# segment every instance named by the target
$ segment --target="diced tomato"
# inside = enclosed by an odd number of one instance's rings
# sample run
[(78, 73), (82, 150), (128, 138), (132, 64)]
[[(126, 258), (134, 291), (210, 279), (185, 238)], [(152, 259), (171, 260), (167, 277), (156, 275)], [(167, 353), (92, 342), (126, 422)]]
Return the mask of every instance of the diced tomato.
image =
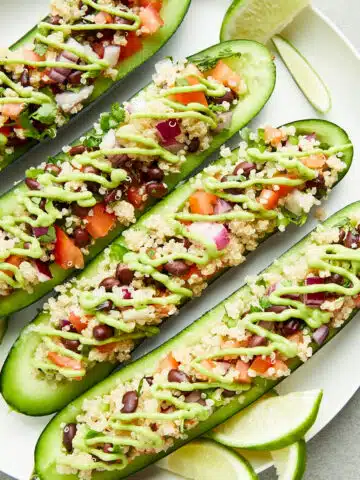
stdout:
[(217, 202), (217, 196), (213, 194), (209, 193), (205, 191), (199, 190), (194, 193), (189, 197), (190, 209), (191, 213), (195, 214), (212, 215), (214, 212), (214, 207)]
[[(10, 255), (5, 261), (5, 262), (17, 267), (22, 263), (23, 259), (24, 258), (14, 255)], [(2, 272), (11, 277), (15, 276), (14, 275), (14, 273), (12, 271), (4, 270)]]
[[(274, 191), (279, 195), (279, 199), (286, 196), (292, 191), (296, 188), (300, 188), (297, 186), (281, 185), (277, 185), (277, 186), (276, 190), (274, 187)], [(292, 174), (280, 174), (275, 176), (279, 177), (291, 179), (296, 179), (297, 177), (296, 175)]]
[(2, 114), (7, 117), (13, 120), (17, 119), (24, 108), (25, 104), (23, 103), (20, 104), (16, 103), (7, 103), (2, 105)]
[(202, 360), (201, 363), (201, 364), (205, 369), (210, 371), (216, 368), (216, 362), (210, 359), (206, 360)]
[(223, 61), (219, 60), (215, 68), (209, 72), (208, 71), (208, 76), (212, 77), (219, 82), (228, 87), (236, 92), (238, 92), (241, 90), (242, 80), (241, 76), (235, 72)]
[(238, 373), (237, 377), (234, 378), (235, 381), (239, 383), (246, 383), (248, 384), (252, 382), (251, 378), (248, 374), (249, 366), (249, 364), (241, 360), (236, 361), (235, 369), (236, 369)]
[(305, 166), (312, 169), (322, 169), (326, 163), (327, 158), (324, 154), (320, 153), (319, 154), (315, 154), (307, 156), (308, 157), (303, 157), (300, 159)]
[(191, 265), (187, 273), (186, 274), (181, 276), (182, 279), (186, 281), (193, 275), (197, 275), (201, 277), (202, 275), (200, 271), (200, 270), (196, 264), (192, 265)]
[(101, 11), (96, 14), (94, 18), (94, 22), (97, 24), (108, 24), (113, 23), (113, 17), (109, 13)]
[(62, 269), (80, 268), (84, 268), (84, 260), (83, 255), (81, 251), (60, 227), (55, 226), (56, 234), (56, 241), (54, 254), (55, 256), (55, 261)]
[(263, 189), (259, 197), (259, 203), (267, 210), (271, 210), (275, 209), (278, 204), (280, 198), (280, 194), (276, 191), (271, 190), (267, 189)]
[(272, 365), (275, 370), (281, 372), (285, 372), (289, 369), (288, 368), (287, 364), (283, 361), (279, 359), (276, 359), (273, 365)]
[(151, 6), (159, 13), (162, 7), (162, 0), (140, 0), (140, 4), (142, 7), (146, 7)]
[(144, 201), (142, 195), (141, 195), (139, 187), (138, 187), (133, 186), (128, 189), (127, 196), (129, 202), (137, 209), (142, 209), (144, 205)]
[(108, 343), (103, 345), (97, 346), (96, 349), (101, 353), (107, 354), (108, 353), (112, 353), (115, 349), (118, 346), (119, 342), (111, 342), (113, 343)]
[(23, 58), (28, 61), (34, 62), (38, 62), (43, 61), (45, 57), (39, 55), (35, 52), (32, 50), (23, 48)]
[(142, 44), (141, 37), (137, 36), (135, 32), (129, 32), (127, 35), (126, 40), (127, 38), (127, 43), (125, 46), (121, 46), (120, 57), (121, 61), (133, 55), (138, 52), (142, 49)]
[(270, 358), (268, 357), (267, 356), (264, 360), (261, 356), (257, 356), (253, 362), (251, 364), (251, 370), (255, 370), (254, 371), (259, 374), (263, 374), (266, 373), (268, 369), (274, 366), (274, 365)]
[(175, 359), (172, 355), (172, 353), (169, 353), (165, 358), (160, 361), (157, 371), (161, 372), (163, 371), (167, 371), (173, 369), (177, 369), (180, 364)]
[(86, 229), (91, 236), (95, 239), (101, 238), (105, 237), (114, 226), (116, 222), (116, 217), (114, 214), (106, 212), (106, 207), (104, 203), (100, 203), (95, 205), (92, 209), (93, 214), (86, 217), (87, 222), (86, 225)]
[(53, 363), (62, 368), (67, 368), (75, 370), (81, 370), (83, 367), (81, 361), (73, 358), (61, 355), (55, 352), (48, 352), (47, 355), (48, 359)]
[[(184, 105), (187, 105), (191, 103), (198, 103), (208, 107), (208, 103), (204, 92), (200, 91), (201, 92), (192, 92), (178, 93), (171, 96), (173, 100)], [(187, 79), (189, 85), (196, 85), (200, 83), (198, 79), (194, 76), (189, 76), (185, 78)]]
[(163, 20), (158, 11), (153, 5), (149, 4), (148, 6), (141, 8), (139, 14), (142, 26), (142, 31), (150, 35), (155, 34), (164, 24)]
[(13, 128), (5, 126), (0, 128), (0, 132), (1, 134), (6, 136), (7, 137), (11, 134), (13, 130), (11, 129)]
[(79, 334), (80, 333), (86, 328), (88, 323), (88, 319), (84, 318), (82, 318), (71, 312), (69, 316), (69, 320), (72, 325), (76, 330)]
[[(246, 340), (240, 341), (232, 339), (230, 340), (222, 340), (221, 343), (221, 348), (222, 350), (227, 349), (232, 349), (244, 347), (247, 347), (248, 343), (248, 341)], [(237, 358), (237, 355), (228, 355), (223, 357), (225, 361), (230, 360)]]
[(354, 300), (356, 308), (360, 308), (360, 294), (358, 295), (354, 298)]
[(278, 146), (279, 144), (283, 139), (283, 135), (280, 129), (275, 128), (271, 127), (266, 127), (264, 130), (264, 140), (266, 144), (270, 144), (274, 147)]

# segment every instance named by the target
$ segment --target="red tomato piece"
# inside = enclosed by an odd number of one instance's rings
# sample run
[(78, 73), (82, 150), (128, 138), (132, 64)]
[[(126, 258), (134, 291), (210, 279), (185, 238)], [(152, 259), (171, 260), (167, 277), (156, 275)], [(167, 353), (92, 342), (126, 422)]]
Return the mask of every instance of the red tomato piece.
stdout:
[(257, 356), (253, 362), (252, 361), (251, 366), (250, 368), (259, 374), (263, 374), (267, 372), (268, 369), (274, 366), (274, 365), (269, 357), (266, 357), (264, 360), (261, 356)]
[(149, 5), (144, 8), (143, 6), (140, 10), (140, 14), (139, 14), (142, 26), (142, 31), (147, 34), (152, 35), (156, 33), (164, 24), (164, 22), (160, 15), (158, 10), (152, 5)]
[(23, 103), (19, 104), (15, 103), (7, 103), (2, 105), (2, 114), (6, 117), (11, 118), (9, 119), (15, 120), (17, 119), (24, 108), (24, 104)]
[(107, 212), (105, 204), (100, 203), (95, 205), (92, 209), (93, 214), (86, 217), (87, 222), (86, 229), (91, 236), (95, 239), (101, 238), (105, 237), (114, 226), (116, 222), (116, 216)]
[(160, 361), (157, 371), (161, 372), (173, 369), (177, 369), (180, 364), (178, 363), (172, 355), (172, 353), (169, 353), (165, 358)]
[(48, 359), (53, 363), (58, 366), (62, 368), (67, 368), (75, 370), (81, 370), (83, 367), (81, 361), (78, 360), (73, 358), (61, 355), (55, 352), (48, 352), (47, 355)]
[(162, 7), (162, 0), (140, 0), (140, 4), (142, 7), (146, 7), (151, 6), (159, 13)]
[(141, 50), (142, 48), (142, 44), (141, 37), (137, 36), (135, 32), (129, 32), (127, 36), (127, 43), (126, 45), (121, 47), (120, 55), (120, 59), (123, 60), (130, 57)]
[(223, 61), (219, 60), (215, 68), (207, 74), (212, 77), (219, 82), (233, 90), (237, 92), (241, 90), (240, 89), (242, 82), (240, 75), (235, 72)]
[(248, 374), (249, 366), (249, 364), (239, 359), (236, 363), (235, 367), (236, 371), (237, 369), (238, 375), (235, 379), (236, 382), (241, 383), (246, 383), (248, 384), (252, 382), (251, 378)]
[[(201, 92), (190, 92), (178, 93), (170, 97), (175, 101), (182, 104), (187, 105), (191, 103), (199, 103), (205, 106), (209, 106), (206, 98), (205, 93), (200, 91)], [(194, 76), (189, 76), (185, 78), (191, 86), (196, 85), (200, 83), (198, 79)]]
[(81, 251), (60, 227), (55, 226), (56, 234), (56, 241), (54, 254), (55, 256), (55, 261), (62, 269), (80, 268), (84, 268), (84, 260), (83, 255)]
[(131, 186), (128, 190), (127, 195), (128, 201), (137, 209), (142, 209), (144, 205), (144, 201), (142, 195), (141, 195), (139, 187)]
[(78, 333), (80, 333), (86, 328), (88, 323), (87, 319), (83, 319), (72, 312), (71, 312), (69, 316), (69, 320)]
[(113, 23), (113, 18), (109, 13), (101, 11), (96, 14), (94, 18), (94, 23), (99, 24), (108, 24)]
[(191, 213), (195, 214), (212, 215), (214, 212), (214, 207), (217, 202), (217, 196), (205, 191), (199, 190), (194, 193), (189, 197), (190, 209)]
[(267, 210), (271, 210), (275, 209), (278, 204), (278, 202), (280, 198), (278, 191), (275, 191), (267, 189), (263, 189), (259, 197), (259, 203)]
[[(21, 264), (23, 260), (22, 257), (21, 257), (14, 255), (10, 255), (5, 261), (5, 262), (17, 267)], [(2, 272), (11, 277), (15, 276), (14, 275), (14, 273), (12, 271), (4, 270)]]

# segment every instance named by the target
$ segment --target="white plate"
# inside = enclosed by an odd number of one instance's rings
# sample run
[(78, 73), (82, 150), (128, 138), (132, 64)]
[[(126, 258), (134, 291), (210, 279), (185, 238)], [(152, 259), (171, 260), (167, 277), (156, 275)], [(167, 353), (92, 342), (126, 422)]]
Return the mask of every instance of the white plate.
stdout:
[[(349, 133), (356, 147), (356, 153), (352, 169), (326, 203), (326, 212), (330, 214), (359, 198), (360, 167), (357, 153), (360, 139), (358, 80), (360, 76), (360, 62), (356, 52), (335, 27), (318, 12), (310, 9), (304, 11), (286, 31), (286, 35), (306, 56), (317, 69), (330, 88), (333, 101), (333, 108), (326, 118), (343, 126)], [(360, 364), (360, 351), (358, 347), (360, 336), (360, 325), (355, 318), (347, 328), (307, 364), (302, 367), (278, 387), (281, 393), (318, 387), (324, 388), (324, 398), (318, 419), (310, 434), (315, 435), (341, 410), (360, 385), (360, 369), (353, 367)], [(269, 240), (252, 255), (244, 266), (234, 269), (209, 288), (204, 297), (187, 305), (179, 316), (165, 326), (161, 335), (147, 342), (136, 352), (137, 357), (160, 344), (242, 285), (246, 275), (253, 274), (261, 270), (314, 227), (316, 222), (312, 220), (301, 229), (291, 228), (284, 235)], [(33, 451), (38, 437), (49, 418), (29, 418), (10, 411), (4, 402), (0, 399), (0, 470), (22, 480), (28, 479), (33, 465)], [(218, 34), (222, 18), (230, 1), (206, 0), (193, 0), (189, 13), (177, 34), (155, 58), (169, 55), (180, 58), (218, 42)], [(0, 189), (5, 191), (13, 181), (20, 178), (24, 168), (41, 162), (46, 154), (54, 154), (66, 143), (82, 133), (111, 102), (125, 100), (140, 88), (151, 75), (155, 59), (153, 59), (126, 80), (111, 97), (100, 101), (87, 117), (79, 119), (71, 129), (30, 157), (23, 164), (10, 167), (5, 182), (3, 174), (0, 178)], [(269, 122), (275, 125), (303, 118), (317, 117), (316, 113), (303, 97), (281, 62), (277, 60), (278, 78), (275, 93), (259, 117), (253, 123), (254, 127)], [(1, 44), (10, 44), (47, 12), (48, 0), (1, 0), (0, 30), (2, 34)], [(4, 343), (1, 347), (0, 362), (4, 359), (21, 326), (30, 321), (41, 303), (14, 316)], [(153, 467), (138, 475), (137, 479), (165, 479), (176, 478)], [(260, 462), (259, 469), (266, 467), (266, 462)]]

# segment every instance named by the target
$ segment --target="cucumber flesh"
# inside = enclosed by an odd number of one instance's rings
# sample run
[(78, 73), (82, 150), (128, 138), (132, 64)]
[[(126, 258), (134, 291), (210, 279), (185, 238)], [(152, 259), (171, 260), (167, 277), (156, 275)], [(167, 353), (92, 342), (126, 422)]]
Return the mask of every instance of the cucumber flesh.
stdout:
[[(85, 399), (90, 399), (107, 394), (120, 383), (130, 381), (140, 375), (151, 374), (155, 365), (168, 354), (178, 348), (185, 348), (188, 344), (194, 345), (196, 339), (207, 335), (213, 324), (226, 315), (225, 302), (222, 302), (180, 333), (155, 350), (114, 374), (71, 403), (54, 418), (50, 422), (41, 435), (35, 450), (35, 475), (40, 479), (59, 480), (65, 478), (56, 471), (56, 460), (61, 454), (62, 440), (61, 425), (74, 422), (81, 411), (82, 405)], [(127, 477), (153, 463), (223, 422), (259, 398), (283, 379), (272, 380), (257, 377), (257, 382), (248, 390), (241, 393), (241, 404), (237, 395), (230, 403), (215, 411), (206, 421), (200, 422), (194, 429), (187, 431), (187, 438), (183, 440), (177, 440), (174, 445), (165, 452), (153, 455), (142, 455), (137, 457), (124, 470), (113, 472), (95, 473), (93, 478), (97, 480), (113, 480)], [(266, 273), (278, 271), (280, 265), (285, 264), (295, 255), (299, 256), (305, 253), (312, 241), (310, 235), (307, 236), (278, 259), (276, 263), (265, 269)], [(335, 214), (323, 223), (327, 227), (337, 226), (345, 219), (360, 214), (360, 201), (346, 207)], [(327, 341), (331, 339), (351, 320), (358, 310), (356, 308), (340, 328), (331, 329)], [(289, 367), (293, 372), (303, 363), (297, 357), (290, 362)], [(239, 295), (239, 290), (235, 294), (231, 295), (226, 302)], [(240, 290), (244, 292), (248, 291), (248, 287), (244, 286)], [(66, 480), (75, 479), (75, 476), (67, 476)], [(315, 345), (314, 352), (318, 351), (321, 347)]]
[[(143, 39), (143, 48), (138, 52), (121, 62), (116, 80), (114, 81), (103, 76), (98, 77), (94, 83), (94, 89), (90, 98), (84, 103), (85, 107), (77, 114), (73, 116), (65, 126), (58, 129), (57, 132), (64, 128), (81, 115), (86, 115), (89, 108), (91, 108), (95, 101), (119, 83), (123, 79), (155, 54), (172, 36), (177, 30), (181, 24), (190, 6), (191, 0), (163, 0), (163, 5), (161, 13), (164, 21), (164, 26), (154, 35)], [(29, 139), (27, 143), (14, 149), (14, 153), (5, 157), (1, 164), (0, 170), (19, 158), (31, 149), (39, 145), (38, 141)], [(9, 48), (13, 51), (23, 48), (26, 44), (30, 43), (38, 32), (38, 27), (36, 26), (26, 34), (13, 45)]]
[[(165, 177), (169, 192), (182, 180), (186, 178), (192, 171), (201, 165), (208, 156), (216, 150), (251, 120), (263, 107), (272, 93), (275, 83), (275, 67), (269, 51), (263, 46), (255, 42), (247, 41), (233, 41), (211, 47), (193, 56), (188, 60), (198, 64), (226, 56), (227, 60), (236, 71), (242, 72), (246, 79), (250, 93), (241, 98), (234, 110), (231, 126), (215, 136), (209, 148), (200, 154), (192, 154), (187, 156), (187, 161), (182, 165), (180, 173)], [(52, 268), (53, 280), (36, 285), (32, 294), (19, 290), (14, 291), (11, 295), (0, 298), (0, 311), (2, 315), (9, 315), (30, 305), (50, 291), (57, 285), (61, 283), (72, 274), (73, 270), (64, 270), (53, 263)], [(119, 225), (105, 237), (98, 240), (90, 249), (90, 253), (84, 258), (87, 264), (125, 229)], [(5, 215), (13, 210), (18, 203), (13, 189), (0, 198), (0, 216)], [(61, 152), (54, 158), (64, 161), (67, 157)], [(23, 184), (15, 188), (25, 188)]]
[[(3, 368), (0, 386), (3, 397), (12, 408), (28, 415), (44, 415), (62, 408), (74, 398), (91, 386), (107, 376), (114, 367), (108, 363), (98, 364), (95, 369), (89, 372), (82, 382), (65, 382), (54, 388), (53, 383), (45, 381), (40, 377), (34, 378), (31, 359), (40, 339), (39, 335), (31, 331), (31, 325), (48, 324), (48, 315), (42, 312), (29, 327), (25, 327), (9, 354)], [(338, 126), (329, 122), (321, 120), (304, 120), (292, 123), (300, 134), (316, 133), (321, 141), (330, 145), (340, 145), (349, 143), (349, 139), (346, 133)], [(191, 192), (189, 183), (185, 183), (174, 192), (144, 215), (137, 223), (137, 227), (144, 225), (149, 216), (155, 214), (162, 216), (167, 212), (178, 209), (188, 197)], [(80, 276), (90, 278), (94, 275), (103, 256), (99, 255)], [(353, 152), (349, 148), (341, 159), (350, 167)], [(118, 242), (121, 246), (121, 236)], [(14, 378), (18, 379), (15, 383)]]

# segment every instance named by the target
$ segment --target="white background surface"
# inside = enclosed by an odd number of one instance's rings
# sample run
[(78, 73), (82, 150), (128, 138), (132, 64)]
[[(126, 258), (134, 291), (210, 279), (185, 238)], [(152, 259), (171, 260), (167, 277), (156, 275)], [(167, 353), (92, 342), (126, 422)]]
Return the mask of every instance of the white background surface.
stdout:
[[(318, 480), (327, 479), (356, 480), (360, 478), (360, 463), (357, 459), (358, 453), (359, 435), (357, 426), (360, 422), (360, 396), (358, 395), (350, 403), (337, 419), (318, 436), (309, 446), (309, 467), (306, 479)], [(319, 5), (334, 21), (340, 25), (351, 40), (360, 48), (360, 36), (358, 31), (360, 16), (358, 1), (318, 0), (313, 3)], [(186, 53), (197, 50), (211, 42), (204, 37), (215, 40), (215, 36), (211, 36), (211, 31), (201, 37), (203, 44), (199, 41), (201, 26), (193, 20), (190, 29), (196, 36), (196, 46), (186, 52), (181, 52), (175, 37), (168, 46), (167, 51)], [(299, 115), (298, 105), (288, 105), (288, 115), (279, 117), (273, 107), (271, 111), (271, 117), (265, 115), (261, 120), (285, 121), (312, 114), (306, 104)], [(124, 99), (141, 85), (143, 76), (150, 71), (150, 66), (139, 71), (123, 84), (122, 93), (115, 98)], [(248, 264), (247, 270), (258, 271), (257, 265), (265, 265), (272, 260), (275, 251), (269, 248), (275, 246), (276, 241), (259, 251), (259, 259), (255, 263), (253, 258)], [(46, 153), (53, 153), (62, 145), (75, 136), (74, 127), (70, 131), (64, 132), (59, 142), (43, 149), (41, 153), (28, 160), (29, 165), (37, 162)], [(17, 463), (21, 457), (21, 449), (22, 439), (21, 431), (6, 431), (13, 450), (21, 447), (13, 457)], [(7, 39), (10, 33), (14, 40), (19, 36), (12, 22), (4, 22), (4, 18), (0, 22), (2, 33)], [(327, 73), (332, 70), (335, 78), (339, 70), (341, 75), (341, 60), (331, 64), (332, 53), (330, 47), (326, 60), (331, 67)], [(300, 233), (296, 232), (287, 233), (288, 238), (277, 251), (284, 251), (286, 247), (304, 234), (305, 230)], [(30, 27), (34, 18), (31, 14), (37, 6), (32, 2), (21, 2), (17, 0), (2, 0), (2, 6), (11, 5), (31, 4)], [(343, 184), (342, 193), (338, 190), (335, 194), (340, 206), (346, 205), (346, 188)], [(94, 109), (87, 119), (81, 119), (79, 131), (83, 130), (86, 122), (88, 126), (96, 117)], [(14, 176), (6, 180), (6, 186), (2, 181), (1, 188), (5, 190), (13, 179), (17, 178), (20, 168), (10, 169)], [(341, 390), (338, 377), (333, 378), (333, 370), (330, 365), (326, 375)], [(115, 100), (114, 97), (101, 102), (97, 107), (97, 112), (103, 111), (110, 102)], [(351, 182), (358, 182), (360, 177), (359, 173), (354, 177), (354, 170), (350, 174)], [(215, 302), (215, 286), (211, 289), (214, 295), (208, 294), (207, 300)], [(352, 85), (354, 98), (359, 98), (356, 82)], [(334, 198), (328, 211), (336, 210), (336, 203)], [(206, 2), (198, 0), (193, 0), (194, 4), (206, 5)], [(337, 120), (346, 126), (346, 117)], [(234, 282), (228, 289), (229, 293), (235, 289)], [(0, 449), (0, 465), (4, 450)], [(212, 4), (217, 0), (207, 0), (208, 4)], [(236, 285), (241, 280), (237, 274)], [(211, 30), (216, 29), (216, 25), (212, 24)], [(21, 322), (22, 314), (16, 317)], [(352, 108), (351, 102), (345, 108)], [(353, 374), (347, 370), (346, 376)], [(266, 474), (266, 479), (274, 476)], [(192, 312), (188, 309), (188, 314), (192, 316)], [(43, 4), (43, 0), (35, 4)], [(360, 135), (356, 135), (359, 142)], [(5, 425), (0, 425), (1, 430)], [(358, 370), (358, 364), (354, 369)], [(19, 440), (14, 442), (15, 437)]]

